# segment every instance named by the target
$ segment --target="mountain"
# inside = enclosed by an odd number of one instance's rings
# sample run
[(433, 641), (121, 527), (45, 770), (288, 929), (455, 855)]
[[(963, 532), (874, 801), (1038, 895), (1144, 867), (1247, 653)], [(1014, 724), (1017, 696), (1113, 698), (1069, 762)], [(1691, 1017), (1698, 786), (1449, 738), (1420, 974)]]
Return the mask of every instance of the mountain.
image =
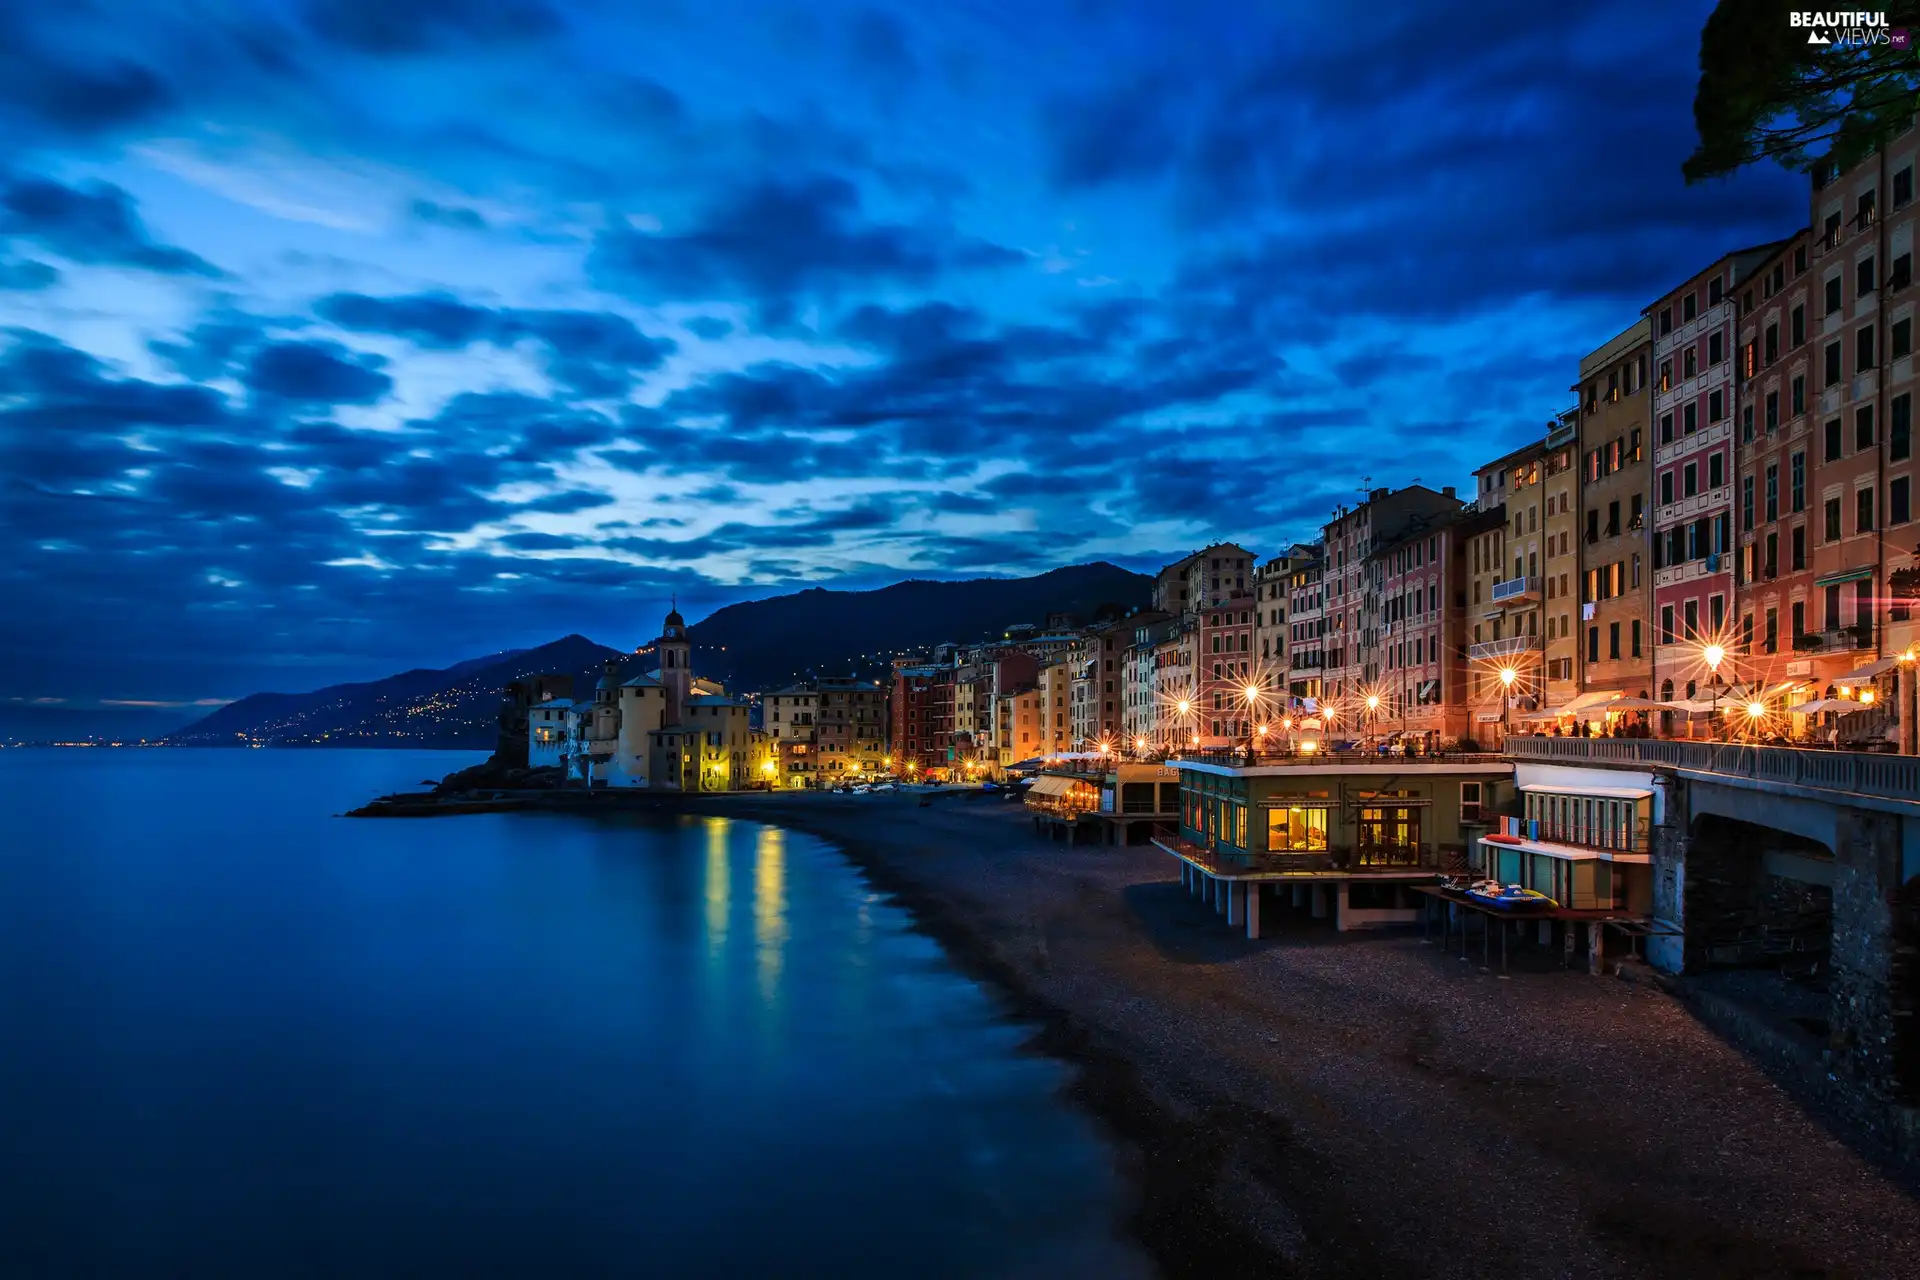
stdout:
[(170, 745), (228, 745), (256, 741), (287, 745), (452, 747), (491, 750), (495, 745), (502, 691), (513, 681), (532, 675), (564, 672), (574, 675), (576, 690), (589, 695), (607, 659), (627, 656), (576, 634), (537, 648), (496, 653), (441, 669), (416, 669), (373, 682), (336, 685), (305, 694), (261, 693), (237, 701), (166, 737)]
[[(810, 673), (881, 677), (895, 651), (991, 638), (1015, 623), (1045, 624), (1048, 614), (1066, 612), (1086, 619), (1105, 607), (1132, 609), (1150, 601), (1152, 578), (1103, 562), (1063, 568), (1029, 578), (952, 581), (913, 580), (870, 591), (811, 590), (723, 608), (689, 628), (696, 674), (720, 680), (738, 692), (777, 688)], [(293, 745), (453, 747), (492, 750), (502, 692), (513, 680), (562, 671), (574, 675), (576, 694), (588, 698), (608, 658), (627, 659), (630, 672), (650, 668), (650, 657), (625, 654), (575, 634), (537, 648), (502, 652), (437, 670), (417, 669), (374, 682), (336, 685), (305, 694), (260, 693), (230, 704), (165, 737), (170, 745), (232, 745), (255, 742)]]
[(992, 638), (1014, 623), (1044, 624), (1049, 613), (1066, 612), (1087, 619), (1105, 604), (1129, 609), (1150, 603), (1152, 579), (1105, 562), (1065, 567), (1031, 577), (942, 581), (912, 580), (870, 591), (842, 591), (820, 588), (722, 608), (689, 628), (695, 671), (745, 691), (779, 687), (809, 674), (880, 677), (893, 653), (950, 641), (960, 643)]

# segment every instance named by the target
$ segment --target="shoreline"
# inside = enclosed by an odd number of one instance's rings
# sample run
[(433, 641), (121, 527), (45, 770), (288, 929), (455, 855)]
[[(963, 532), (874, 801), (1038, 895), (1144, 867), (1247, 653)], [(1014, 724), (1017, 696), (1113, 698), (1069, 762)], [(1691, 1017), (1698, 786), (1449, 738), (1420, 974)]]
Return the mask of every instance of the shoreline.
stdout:
[(1141, 847), (1064, 847), (1033, 837), (1018, 807), (987, 801), (753, 793), (748, 795), (655, 797), (648, 810), (770, 822), (832, 842), (966, 972), (999, 992), (1011, 1015), (1037, 1027), (1026, 1048), (1067, 1063), (1075, 1073), (1063, 1093), (1112, 1140), (1130, 1197), (1121, 1226), (1167, 1277), (1563, 1274), (1643, 1276), (1902, 1276), (1920, 1242), (1920, 1210), (1910, 1185), (1851, 1148), (1752, 1061), (1708, 1030), (1678, 997), (1645, 985), (1552, 970), (1499, 979), (1398, 931), (1366, 937), (1283, 921), (1268, 940), (1247, 943), (1181, 890), (1168, 859)]

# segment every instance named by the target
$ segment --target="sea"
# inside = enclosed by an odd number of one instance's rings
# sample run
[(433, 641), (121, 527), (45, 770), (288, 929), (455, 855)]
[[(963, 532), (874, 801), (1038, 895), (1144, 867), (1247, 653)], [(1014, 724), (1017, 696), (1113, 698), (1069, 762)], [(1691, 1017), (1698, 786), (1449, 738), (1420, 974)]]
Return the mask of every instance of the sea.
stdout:
[(411, 788), (479, 759), (463, 753), (370, 750), (72, 749), (0, 750), (0, 1277), (397, 1277), (401, 1276), (932, 1277), (1148, 1276), (1150, 1268), (1117, 1234), (1126, 1191), (1101, 1135), (1058, 1097), (1065, 1068), (1019, 1049), (1031, 1029), (1017, 1024), (827, 843), (779, 827), (732, 819), (503, 814), (440, 819), (353, 820), (335, 816), (374, 795)]

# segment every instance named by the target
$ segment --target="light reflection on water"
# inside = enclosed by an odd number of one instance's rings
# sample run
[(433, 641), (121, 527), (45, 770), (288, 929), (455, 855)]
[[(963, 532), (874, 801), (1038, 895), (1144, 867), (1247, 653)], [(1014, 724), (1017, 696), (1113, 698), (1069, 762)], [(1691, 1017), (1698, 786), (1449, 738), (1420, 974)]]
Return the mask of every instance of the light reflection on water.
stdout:
[(939, 1276), (1139, 1274), (1137, 1259), (1109, 1242), (1116, 1188), (1107, 1152), (1054, 1095), (1061, 1069), (1015, 1052), (1024, 1034), (829, 848), (805, 835), (724, 819), (655, 824), (528, 814), (427, 821), (346, 821), (328, 814), (464, 762), (431, 752), (0, 752), (0, 919), (0, 1098), (7, 1099), (9, 1159), (0, 1163), (0, 1275), (189, 1274), (199, 1277), (569, 1274)]

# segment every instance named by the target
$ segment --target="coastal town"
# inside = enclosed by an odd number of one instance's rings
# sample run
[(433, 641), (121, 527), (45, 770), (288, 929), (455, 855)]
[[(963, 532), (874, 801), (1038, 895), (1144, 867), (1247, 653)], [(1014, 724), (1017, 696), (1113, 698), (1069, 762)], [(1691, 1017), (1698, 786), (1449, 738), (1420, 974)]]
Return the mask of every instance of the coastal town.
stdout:
[(983, 622), (998, 638), (895, 655), (890, 680), (824, 676), (765, 690), (730, 690), (696, 672), (686, 619), (671, 608), (655, 640), (607, 666), (590, 691), (557, 676), (515, 685), (509, 716), (524, 724), (528, 767), (597, 793), (975, 792), (1018, 799), (1034, 830), (1064, 845), (1143, 846), (1166, 858), (1185, 889), (1251, 940), (1317, 922), (1334, 932), (1416, 925), (1505, 972), (1513, 945), (1589, 972), (1767, 970), (1770, 984), (1741, 997), (1818, 1030), (1829, 1080), (1891, 1140), (1912, 1147), (1920, 1046), (1914, 1027), (1920, 913), (1906, 888), (1920, 864), (1920, 765), (1915, 692), (1920, 532), (1913, 519), (1914, 130), (1884, 155), (1848, 173), (1816, 173), (1807, 228), (1704, 264), (1568, 371), (1575, 402), (1545, 421), (1536, 438), (1479, 465), (1470, 488), (1375, 488), (1335, 512), (1313, 537), (1278, 549), (1208, 544), (1159, 568), (1146, 605)]

